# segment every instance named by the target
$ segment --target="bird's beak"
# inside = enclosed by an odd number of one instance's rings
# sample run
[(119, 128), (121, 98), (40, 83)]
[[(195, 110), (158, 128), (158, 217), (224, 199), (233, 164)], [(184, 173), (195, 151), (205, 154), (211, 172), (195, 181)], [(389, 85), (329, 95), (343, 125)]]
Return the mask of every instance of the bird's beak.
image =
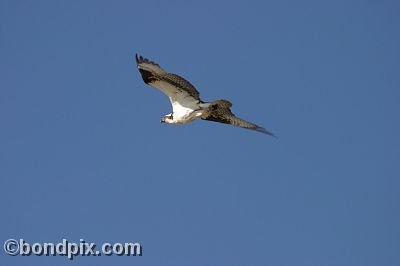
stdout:
[(165, 118), (162, 118), (160, 121), (160, 123), (165, 123)]

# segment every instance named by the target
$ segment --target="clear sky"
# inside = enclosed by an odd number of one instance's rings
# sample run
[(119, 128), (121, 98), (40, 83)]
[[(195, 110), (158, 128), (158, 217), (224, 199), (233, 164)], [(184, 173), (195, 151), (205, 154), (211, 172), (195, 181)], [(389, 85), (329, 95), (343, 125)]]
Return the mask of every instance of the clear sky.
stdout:
[[(10, 257), (1, 249), (0, 265), (220, 265), (272, 265), (276, 266), (351, 265), (400, 265), (400, 105), (400, 4), (396, 1), (288, 1), (22, 1), (0, 0), (0, 189), (1, 211), (0, 227), (1, 245), (8, 238), (22, 238), (29, 242), (59, 242), (64, 238), (76, 243), (82, 238), (88, 242), (139, 242), (143, 247), (143, 257), (78, 257), (71, 263), (66, 257)], [(181, 126), (160, 124), (160, 117), (171, 112), (170, 102), (162, 93), (143, 83), (133, 58), (136, 52), (157, 62), (167, 70), (182, 75), (196, 86), (205, 101), (226, 98), (233, 102), (233, 113), (259, 124), (278, 135), (277, 139), (255, 132), (216, 123), (200, 121)]]

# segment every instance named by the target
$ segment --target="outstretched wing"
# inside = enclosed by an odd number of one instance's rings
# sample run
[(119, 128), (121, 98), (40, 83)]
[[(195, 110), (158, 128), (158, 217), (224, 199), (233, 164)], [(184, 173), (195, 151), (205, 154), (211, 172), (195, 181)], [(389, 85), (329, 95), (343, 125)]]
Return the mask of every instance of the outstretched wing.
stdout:
[(168, 96), (173, 107), (174, 113), (186, 113), (198, 109), (198, 104), (201, 102), (199, 93), (193, 85), (189, 82), (180, 76), (175, 74), (169, 73), (164, 70), (157, 64), (137, 54), (136, 55), (136, 60), (138, 69), (141, 75), (144, 82), (158, 89)]
[(240, 118), (235, 116), (231, 111), (230, 108), (233, 105), (229, 101), (225, 100), (219, 100), (211, 103), (209, 111), (201, 119), (211, 121), (228, 124), (248, 129), (257, 131), (271, 136), (275, 136), (274, 134), (268, 131), (264, 128)]

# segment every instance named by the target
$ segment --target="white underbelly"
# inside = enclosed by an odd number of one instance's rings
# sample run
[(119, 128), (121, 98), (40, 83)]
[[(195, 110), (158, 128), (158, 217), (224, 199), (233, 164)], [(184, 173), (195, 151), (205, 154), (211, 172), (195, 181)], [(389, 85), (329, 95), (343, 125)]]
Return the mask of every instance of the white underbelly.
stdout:
[(173, 108), (173, 117), (174, 123), (182, 124), (187, 123), (189, 123), (196, 119), (200, 116), (199, 112), (203, 112), (202, 111), (199, 105), (199, 101), (189, 96), (180, 95), (183, 97), (178, 98), (174, 97), (170, 98), (171, 103)]
[(196, 110), (198, 111), (193, 111), (183, 116), (175, 116), (175, 112), (173, 115), (173, 119), (175, 123), (180, 124), (184, 124), (192, 122), (197, 119), (203, 114), (203, 110)]
[(198, 110), (198, 106), (194, 104), (190, 104), (184, 103), (186, 104), (182, 104), (179, 102), (174, 102), (172, 105), (173, 109), (174, 119), (183, 119), (186, 117), (190, 116), (190, 114), (197, 110)]

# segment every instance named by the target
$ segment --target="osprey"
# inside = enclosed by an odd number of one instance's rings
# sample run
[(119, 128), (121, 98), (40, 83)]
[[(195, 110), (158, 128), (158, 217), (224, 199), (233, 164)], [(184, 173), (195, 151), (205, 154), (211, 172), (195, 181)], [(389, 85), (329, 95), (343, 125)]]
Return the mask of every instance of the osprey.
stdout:
[(167, 95), (173, 108), (173, 112), (164, 116), (161, 120), (162, 123), (177, 124), (186, 124), (200, 118), (203, 120), (218, 122), (257, 131), (273, 136), (273, 134), (262, 127), (237, 117), (230, 110), (232, 104), (227, 100), (222, 99), (211, 102), (205, 102), (200, 99), (199, 93), (193, 85), (182, 77), (178, 75), (166, 72), (157, 64), (137, 54), (136, 59), (138, 69), (144, 82), (160, 90)]

